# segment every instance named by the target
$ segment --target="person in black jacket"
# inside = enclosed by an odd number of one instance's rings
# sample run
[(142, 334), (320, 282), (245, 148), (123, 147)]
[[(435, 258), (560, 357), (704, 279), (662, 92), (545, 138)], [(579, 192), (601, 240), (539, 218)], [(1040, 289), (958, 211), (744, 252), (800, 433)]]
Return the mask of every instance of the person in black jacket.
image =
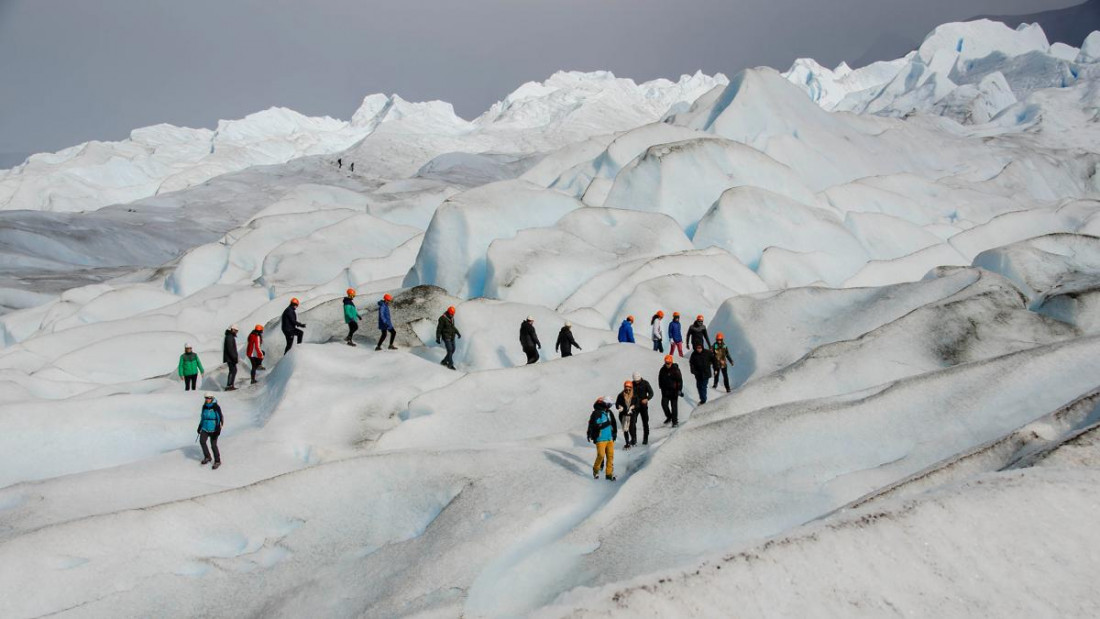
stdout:
[(445, 346), (446, 354), (440, 364), (454, 370), (456, 369), (453, 362), (453, 355), (456, 349), (455, 338), (460, 338), (462, 337), (454, 322), (454, 317), (456, 310), (454, 306), (450, 306), (440, 317), (437, 322), (436, 341), (437, 345), (441, 343)]
[(688, 329), (686, 338), (690, 349), (694, 350), (696, 344), (702, 344), (705, 349), (711, 349), (711, 344), (704, 321), (703, 315), (698, 315), (696, 320)]
[(636, 412), (638, 417), (642, 421), (643, 436), (642, 445), (648, 445), (649, 429), (648, 405), (654, 394), (654, 392), (649, 382), (644, 379), (639, 373), (635, 372), (632, 377), (633, 379), (633, 390), (637, 398)]
[(571, 330), (571, 323), (567, 321), (559, 332), (555, 347), (555, 351), (560, 351), (562, 358), (572, 356), (572, 347), (576, 347), (579, 351), (581, 348), (575, 339)]
[(694, 351), (691, 355), (689, 361), (689, 365), (691, 372), (696, 379), (697, 388), (699, 396), (699, 404), (704, 404), (707, 400), (707, 386), (710, 379), (716, 366), (715, 357), (713, 352), (704, 348), (701, 343), (696, 343), (694, 347)]
[(228, 375), (226, 391), (232, 391), (236, 389), (234, 385), (237, 372), (237, 366), (239, 362), (239, 358), (237, 344), (235, 339), (238, 331), (238, 326), (235, 324), (225, 331), (225, 335), (223, 343), (223, 362), (227, 364), (228, 368)]
[(538, 349), (540, 349), (541, 345), (534, 327), (534, 317), (528, 316), (525, 321), (521, 323), (519, 338), (523, 351), (526, 355), (528, 364), (536, 363), (539, 359)]
[(615, 405), (619, 413), (620, 423), (623, 429), (624, 439), (624, 449), (629, 449), (637, 443), (636, 423), (639, 403), (634, 387), (633, 381), (628, 380), (624, 382), (623, 391), (618, 395)]
[(678, 399), (682, 396), (683, 386), (683, 380), (681, 371), (678, 365), (674, 363), (674, 359), (671, 354), (664, 357), (664, 364), (659, 371), (658, 384), (661, 395), (661, 403), (665, 416), (665, 424), (671, 423), (673, 428), (678, 426)]
[(307, 325), (298, 321), (296, 311), (300, 301), (296, 298), (292, 298), (287, 307), (282, 314), (281, 321), (281, 329), (286, 339), (286, 346), (284, 350), (284, 354), (288, 353), (294, 343), (294, 338), (297, 337), (297, 343), (301, 344), (304, 333), (301, 329)]

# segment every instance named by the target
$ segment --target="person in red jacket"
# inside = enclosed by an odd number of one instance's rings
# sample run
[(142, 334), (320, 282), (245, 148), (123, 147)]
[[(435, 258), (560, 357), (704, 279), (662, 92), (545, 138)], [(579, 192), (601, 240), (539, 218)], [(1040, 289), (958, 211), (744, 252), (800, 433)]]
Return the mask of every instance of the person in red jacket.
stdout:
[(248, 335), (246, 353), (251, 363), (251, 384), (257, 383), (256, 374), (257, 370), (262, 368), (262, 363), (264, 356), (262, 349), (262, 336), (264, 328), (262, 324), (257, 324), (252, 332)]

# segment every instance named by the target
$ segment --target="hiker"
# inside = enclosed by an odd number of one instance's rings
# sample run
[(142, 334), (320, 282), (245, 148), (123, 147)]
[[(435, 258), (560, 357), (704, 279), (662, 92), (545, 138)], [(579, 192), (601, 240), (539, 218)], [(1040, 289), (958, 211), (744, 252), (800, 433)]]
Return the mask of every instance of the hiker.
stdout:
[(642, 425), (642, 445), (648, 445), (649, 429), (649, 422), (648, 405), (654, 394), (654, 392), (649, 382), (644, 379), (639, 373), (635, 372), (632, 377), (633, 379), (633, 390), (637, 398), (637, 404), (635, 408), (636, 414), (636, 418), (640, 418)]
[[(205, 392), (204, 397), (204, 403), (201, 410), (200, 423), (197, 429), (204, 458), (200, 464), (205, 465), (211, 462), (211, 448), (213, 452), (213, 464), (212, 469), (218, 469), (221, 465), (220, 453), (217, 442), (223, 426), (224, 420), (220, 406), (211, 392)], [(206, 446), (209, 439), (210, 449)]]
[(704, 404), (707, 400), (707, 386), (713, 370), (716, 364), (714, 354), (711, 350), (705, 349), (701, 343), (696, 343), (694, 351), (691, 355), (689, 361), (689, 365), (691, 372), (696, 379), (697, 388), (699, 396), (699, 404)]
[(624, 439), (624, 449), (629, 449), (636, 444), (637, 440), (636, 431), (636, 423), (638, 400), (634, 391), (634, 384), (632, 380), (626, 380), (623, 385), (623, 390), (618, 396), (615, 404), (616, 408), (619, 412), (619, 417), (620, 423), (623, 429)]
[(453, 355), (455, 351), (455, 338), (462, 338), (461, 334), (455, 325), (454, 320), (454, 316), (456, 311), (454, 306), (450, 306), (440, 317), (437, 324), (436, 339), (437, 344), (443, 343), (446, 350), (446, 355), (440, 363), (452, 370), (456, 369), (453, 362)]
[(534, 317), (528, 316), (521, 324), (519, 336), (521, 347), (527, 358), (527, 364), (531, 364), (536, 363), (539, 359), (538, 349), (540, 349), (541, 345), (534, 327)]
[(378, 327), (380, 331), (380, 338), (375, 350), (377, 351), (381, 349), (388, 333), (390, 339), (388, 349), (393, 350), (397, 349), (394, 343), (396, 332), (392, 322), (390, 308), (393, 298), (388, 292), (378, 303)]
[(355, 166), (354, 162), (351, 162), (349, 168), (350, 172), (354, 172)]
[(350, 288), (346, 290), (347, 295), (343, 300), (344, 319), (348, 326), (348, 333), (344, 341), (350, 346), (356, 346), (353, 340), (353, 335), (358, 329), (358, 321), (362, 319), (354, 303), (356, 292), (354, 289)]
[(579, 351), (581, 347), (576, 341), (571, 330), (572, 325), (567, 321), (559, 332), (555, 347), (556, 352), (560, 350), (561, 358), (570, 357), (572, 354), (572, 347), (576, 347)]
[(263, 325), (257, 324), (249, 335), (247, 339), (246, 355), (249, 359), (251, 364), (251, 384), (257, 384), (256, 374), (257, 370), (263, 369), (262, 364), (264, 353), (262, 349), (262, 337), (264, 329)]
[(678, 400), (683, 394), (683, 380), (681, 371), (678, 365), (674, 363), (674, 357), (670, 354), (664, 357), (664, 364), (659, 371), (658, 380), (658, 386), (661, 393), (661, 403), (665, 418), (664, 424), (671, 424), (673, 428), (678, 426)]
[(687, 337), (687, 342), (690, 349), (694, 349), (697, 343), (703, 344), (705, 349), (711, 349), (711, 344), (704, 321), (703, 315), (698, 315), (695, 322), (688, 328)]
[(713, 349), (715, 360), (714, 382), (712, 388), (716, 389), (718, 385), (719, 375), (721, 373), (726, 392), (730, 393), (730, 386), (728, 374), (728, 367), (735, 364), (724, 341), (724, 337), (723, 333), (717, 333)]
[(232, 391), (236, 389), (235, 384), (235, 380), (237, 373), (237, 366), (239, 362), (239, 358), (236, 340), (236, 336), (238, 332), (238, 326), (234, 323), (225, 332), (223, 344), (223, 362), (227, 364), (228, 368), (228, 374), (226, 391)]
[(196, 353), (194, 353), (190, 344), (185, 344), (184, 353), (180, 356), (178, 366), (178, 374), (184, 380), (185, 386), (185, 391), (197, 390), (197, 378), (200, 373), (204, 373), (204, 369), (201, 362)]
[(658, 311), (651, 319), (651, 336), (653, 343), (653, 351), (664, 353), (663, 340), (663, 323), (664, 311)]
[(635, 343), (633, 328), (634, 317), (630, 314), (621, 324), (618, 333), (618, 342), (623, 343)]
[(683, 347), (682, 326), (680, 320), (680, 316), (679, 312), (674, 312), (672, 320), (668, 326), (669, 340), (670, 340), (669, 351), (671, 353), (678, 351), (681, 358), (684, 357)]
[(614, 470), (614, 442), (617, 438), (617, 428), (614, 415), (610, 411), (611, 407), (609, 398), (602, 397), (595, 402), (589, 421), (587, 435), (588, 440), (596, 445), (597, 454), (593, 466), (593, 478), (597, 479), (606, 459), (605, 479), (609, 481), (615, 481)]
[(339, 158), (337, 159), (338, 169), (342, 169), (342, 158)]
[(292, 298), (287, 307), (282, 314), (281, 321), (281, 329), (286, 339), (286, 346), (284, 350), (284, 355), (288, 353), (293, 346), (295, 337), (297, 338), (297, 343), (301, 345), (304, 332), (300, 329), (307, 325), (298, 321), (296, 311), (300, 301), (296, 298)]

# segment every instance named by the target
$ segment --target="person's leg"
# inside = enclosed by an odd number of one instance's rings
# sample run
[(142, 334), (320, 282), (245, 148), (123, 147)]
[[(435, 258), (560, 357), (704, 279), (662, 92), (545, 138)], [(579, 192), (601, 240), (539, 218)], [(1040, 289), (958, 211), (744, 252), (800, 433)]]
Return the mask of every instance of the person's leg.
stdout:
[(527, 364), (532, 364), (538, 362), (538, 356), (537, 349), (533, 347), (528, 348), (523, 348), (524, 352), (527, 358)]
[(597, 477), (604, 464), (606, 446), (607, 442), (598, 442), (596, 445), (596, 457), (593, 466), (593, 474), (594, 478)]
[(389, 333), (389, 349), (396, 349), (396, 346), (394, 344), (396, 333), (395, 329), (390, 328)]
[(385, 341), (386, 336), (387, 332), (385, 329), (381, 329), (378, 343), (375, 349), (380, 351)]
[(674, 351), (678, 351), (679, 357), (683, 358), (684, 356), (682, 342), (672, 342), (670, 345), (670, 353)]
[(237, 373), (237, 364), (231, 361), (228, 365), (228, 369), (227, 388), (233, 388), (235, 381)]
[(641, 419), (643, 431), (643, 441), (642, 441), (644, 445), (648, 444), (649, 432), (649, 421), (648, 408), (645, 408), (639, 411), (639, 415)]
[(672, 426), (674, 427), (678, 425), (678, 406), (679, 394), (675, 392), (672, 396), (671, 405), (671, 418)]
[(212, 449), (215, 465), (221, 462), (220, 456), (220, 452), (218, 446), (218, 440), (220, 433), (210, 434), (211, 451)]
[(251, 367), (251, 374), (250, 372), (251, 383), (254, 384), (257, 382), (256, 375), (258, 369), (262, 362), (262, 359), (258, 358), (250, 357)]
[(185, 376), (185, 391), (197, 390), (197, 380), (198, 374), (193, 375)]
[(301, 344), (303, 340), (304, 333), (305, 332), (300, 329), (295, 329), (295, 331), (294, 332), (297, 338), (297, 344)]
[(697, 389), (699, 397), (699, 403), (701, 404), (706, 403), (707, 399), (707, 386), (708, 380), (705, 376), (701, 378), (697, 378)]
[(630, 431), (629, 422), (630, 416), (625, 412), (621, 412), (619, 416), (620, 428), (621, 426), (624, 443), (624, 447), (629, 447), (631, 442), (630, 437)]
[(714, 370), (714, 375), (712, 388), (717, 388), (719, 379), (720, 371), (719, 367)]
[(446, 351), (445, 364), (449, 367), (453, 369), (454, 367), (454, 363), (453, 356), (456, 348), (456, 344), (454, 339), (445, 339), (444, 342)]
[(661, 392), (661, 406), (665, 416), (665, 423), (669, 422), (671, 418), (670, 403), (671, 398), (672, 400), (671, 392), (663, 390)]
[(606, 460), (605, 479), (614, 479), (614, 441), (606, 441)]
[(347, 342), (351, 343), (353, 339), (354, 334), (358, 329), (358, 323), (353, 321), (347, 323), (348, 327), (348, 333), (346, 339)]
[(211, 458), (209, 450), (207, 444), (209, 434), (204, 431), (200, 433), (200, 444), (203, 453), (203, 457), (202, 464), (210, 462)]
[(286, 344), (284, 350), (284, 355), (286, 355), (292, 347), (294, 343), (294, 337), (293, 333), (284, 332), (283, 334), (286, 340)]
[(730, 384), (728, 374), (728, 367), (722, 368), (723, 382), (726, 391), (730, 393)]
[(561, 357), (563, 358), (570, 357), (572, 354), (571, 349), (567, 348), (566, 349), (562, 349), (561, 353)]

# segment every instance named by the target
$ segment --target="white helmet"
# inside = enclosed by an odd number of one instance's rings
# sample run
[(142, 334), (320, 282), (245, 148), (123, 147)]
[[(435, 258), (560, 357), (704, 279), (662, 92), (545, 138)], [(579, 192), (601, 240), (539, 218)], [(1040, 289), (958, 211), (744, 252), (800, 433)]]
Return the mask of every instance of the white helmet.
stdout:
[(526, 319), (526, 321), (534, 322), (534, 318), (530, 315), (528, 315)]
[(239, 331), (238, 325), (236, 324), (232, 324), (230, 328), (230, 330), (235, 331)]
[(210, 399), (214, 399), (215, 395), (211, 392), (205, 392), (204, 395), (204, 399), (208, 398)]
[(567, 321), (564, 325), (566, 328), (570, 328), (572, 327), (572, 323)]

